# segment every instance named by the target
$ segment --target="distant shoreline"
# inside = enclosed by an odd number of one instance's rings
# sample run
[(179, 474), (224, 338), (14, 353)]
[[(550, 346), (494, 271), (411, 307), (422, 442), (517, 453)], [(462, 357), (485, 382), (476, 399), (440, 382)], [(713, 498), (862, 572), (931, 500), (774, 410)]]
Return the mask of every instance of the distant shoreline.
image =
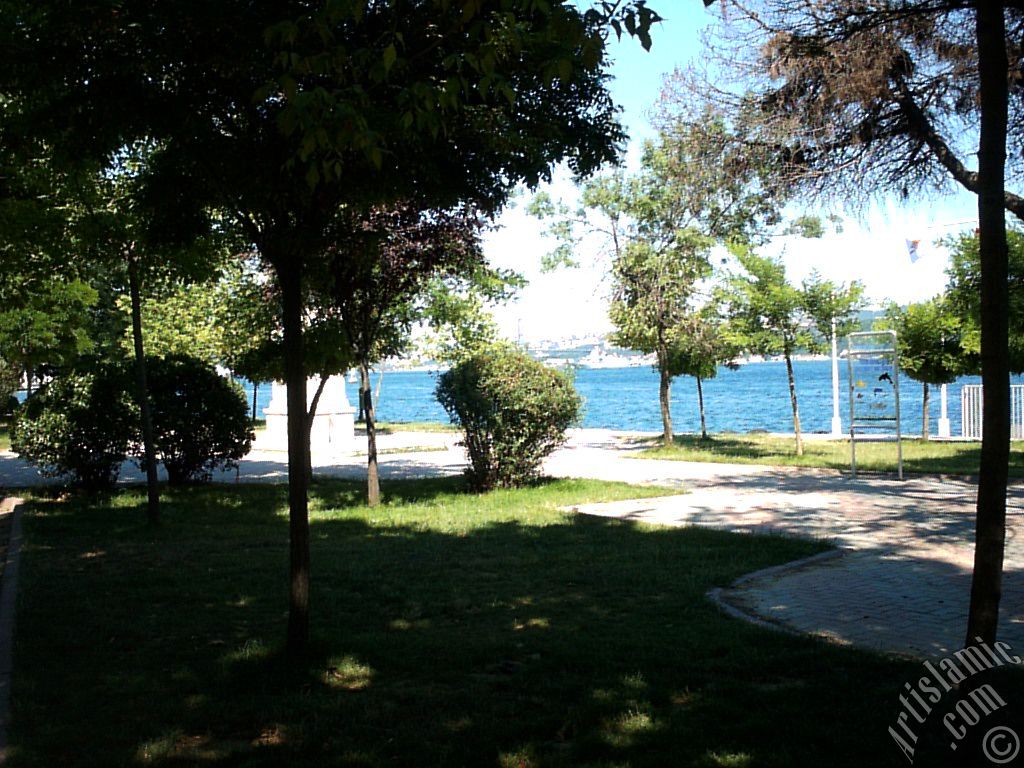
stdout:
[[(541, 358), (541, 362), (559, 367), (570, 366), (583, 369), (592, 370), (641, 368), (653, 366), (654, 362), (635, 362), (627, 357), (620, 360), (609, 360), (596, 365), (579, 362), (569, 361), (557, 358)], [(443, 372), (446, 368), (436, 365), (395, 366), (393, 367), (385, 365), (384, 370), (385, 375), (389, 373), (400, 373), (407, 372), (430, 373)], [(768, 358), (754, 357), (737, 359), (733, 362), (739, 365), (750, 365), (770, 363), (783, 363), (785, 359), (779, 356)], [(828, 362), (832, 358), (828, 355), (800, 354), (792, 356), (792, 362)]]

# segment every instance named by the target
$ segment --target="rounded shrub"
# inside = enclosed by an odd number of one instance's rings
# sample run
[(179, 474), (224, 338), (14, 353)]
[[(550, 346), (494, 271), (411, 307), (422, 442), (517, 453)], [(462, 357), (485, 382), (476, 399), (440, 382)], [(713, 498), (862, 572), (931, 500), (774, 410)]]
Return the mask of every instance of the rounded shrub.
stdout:
[(213, 470), (234, 468), (239, 460), (248, 453), (253, 438), (245, 393), (238, 384), (220, 375), (206, 362), (189, 357), (178, 355), (147, 360), (148, 385), (152, 410), (155, 450), (166, 469), (170, 485), (208, 481)]
[(453, 422), (463, 428), (470, 464), (467, 474), (473, 486), (480, 489), (521, 486), (538, 476), (543, 459), (564, 442), (566, 429), (579, 421), (582, 403), (569, 375), (550, 368), (510, 345), (496, 345), (484, 348), (441, 375), (436, 390), (437, 398)]
[(103, 366), (90, 370), (68, 372), (43, 385), (16, 410), (11, 438), (12, 449), (27, 460), (39, 466), (43, 475), (66, 478), (89, 489), (108, 488), (117, 480), (120, 468), (133, 442), (137, 427), (137, 409), (131, 394), (132, 379), (124, 366)]

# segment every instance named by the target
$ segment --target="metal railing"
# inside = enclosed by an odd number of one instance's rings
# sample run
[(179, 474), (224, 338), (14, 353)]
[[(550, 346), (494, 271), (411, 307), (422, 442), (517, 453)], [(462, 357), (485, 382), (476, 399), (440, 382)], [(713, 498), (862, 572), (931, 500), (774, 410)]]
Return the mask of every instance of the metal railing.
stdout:
[[(981, 385), (972, 384), (963, 386), (961, 391), (962, 437), (980, 440), (982, 436), (982, 418), (983, 396)], [(1010, 386), (1011, 406), (1011, 439), (1024, 439), (1024, 385), (1016, 384)]]

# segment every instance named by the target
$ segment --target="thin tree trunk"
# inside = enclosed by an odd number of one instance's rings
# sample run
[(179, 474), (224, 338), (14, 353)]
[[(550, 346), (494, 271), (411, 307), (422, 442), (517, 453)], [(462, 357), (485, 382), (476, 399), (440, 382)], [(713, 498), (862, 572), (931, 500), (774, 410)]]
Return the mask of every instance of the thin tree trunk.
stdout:
[(365, 412), (363, 399), (362, 394), (362, 387), (360, 382), (358, 402), (358, 412), (356, 420), (358, 422), (365, 423)]
[(702, 440), (707, 440), (708, 438), (706, 427), (705, 411), (701, 376), (696, 377), (700, 419), (701, 437)]
[(380, 492), (379, 473), (376, 440), (376, 428), (369, 369), (365, 363), (360, 363), (360, 397), (365, 416), (368, 455), (367, 474), (367, 495), (368, 505), (372, 507), (378, 505), (380, 501)]
[(257, 404), (258, 386), (257, 382), (253, 381), (253, 395), (252, 416), (252, 420), (254, 423), (257, 419), (258, 412), (257, 409)]
[(674, 438), (672, 420), (670, 406), (671, 378), (663, 366), (659, 366), (660, 381), (659, 394), (659, 398), (661, 413), (663, 424), (663, 441), (665, 446), (673, 446)]
[(1010, 431), (1010, 407), (1008, 353), (1008, 270), (1004, 207), (1004, 183), (1008, 105), (1007, 60), (1003, 4), (978, 0), (976, 28), (979, 64), (981, 121), (979, 152), (979, 249), (981, 272), (981, 358), (983, 393), (983, 430), (977, 501), (975, 552), (966, 641), (969, 646), (980, 640), (990, 644), (996, 641), (1005, 543), (1006, 498)]
[(302, 264), (297, 258), (281, 255), (272, 261), (276, 269), (282, 294), (284, 355), (287, 400), (290, 562), (290, 594), (287, 645), (289, 653), (296, 655), (303, 653), (308, 645), (310, 627), (309, 616), (309, 589), (310, 567), (308, 504), (308, 486), (306, 472), (306, 461), (308, 450), (308, 435), (306, 427), (306, 381), (302, 324), (302, 298), (301, 294)]
[(313, 476), (312, 465), (311, 437), (314, 420), (319, 402), (328, 379), (327, 375), (321, 374), (320, 380), (318, 386), (310, 403), (307, 416), (306, 437), (306, 469), (307, 483), (311, 484)]
[(128, 270), (136, 381), (136, 397), (139, 405), (142, 425), (144, 460), (147, 482), (147, 518), (150, 524), (155, 525), (160, 522), (160, 504), (152, 419), (148, 390), (147, 377), (142, 330), (140, 289), (137, 258), (129, 253), (127, 266)]
[(929, 440), (930, 431), (929, 424), (929, 400), (930, 390), (929, 385), (926, 381), (923, 385), (922, 425), (922, 439), (926, 441)]
[(784, 349), (784, 356), (786, 365), (794, 427), (796, 446), (796, 456), (802, 456), (804, 452), (797, 398), (797, 394), (790, 350), (787, 345)]

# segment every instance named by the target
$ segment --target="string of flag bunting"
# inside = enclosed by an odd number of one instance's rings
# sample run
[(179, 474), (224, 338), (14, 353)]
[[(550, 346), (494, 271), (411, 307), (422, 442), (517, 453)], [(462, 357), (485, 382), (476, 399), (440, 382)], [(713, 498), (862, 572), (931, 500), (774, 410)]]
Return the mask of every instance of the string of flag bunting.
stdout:
[[(919, 248), (923, 238), (910, 239), (908, 237), (905, 241), (907, 253), (912, 264), (918, 262), (922, 257)], [(977, 219), (970, 219), (966, 220), (934, 225), (924, 228), (925, 230), (942, 229), (947, 229), (960, 226), (967, 224), (976, 224)]]

